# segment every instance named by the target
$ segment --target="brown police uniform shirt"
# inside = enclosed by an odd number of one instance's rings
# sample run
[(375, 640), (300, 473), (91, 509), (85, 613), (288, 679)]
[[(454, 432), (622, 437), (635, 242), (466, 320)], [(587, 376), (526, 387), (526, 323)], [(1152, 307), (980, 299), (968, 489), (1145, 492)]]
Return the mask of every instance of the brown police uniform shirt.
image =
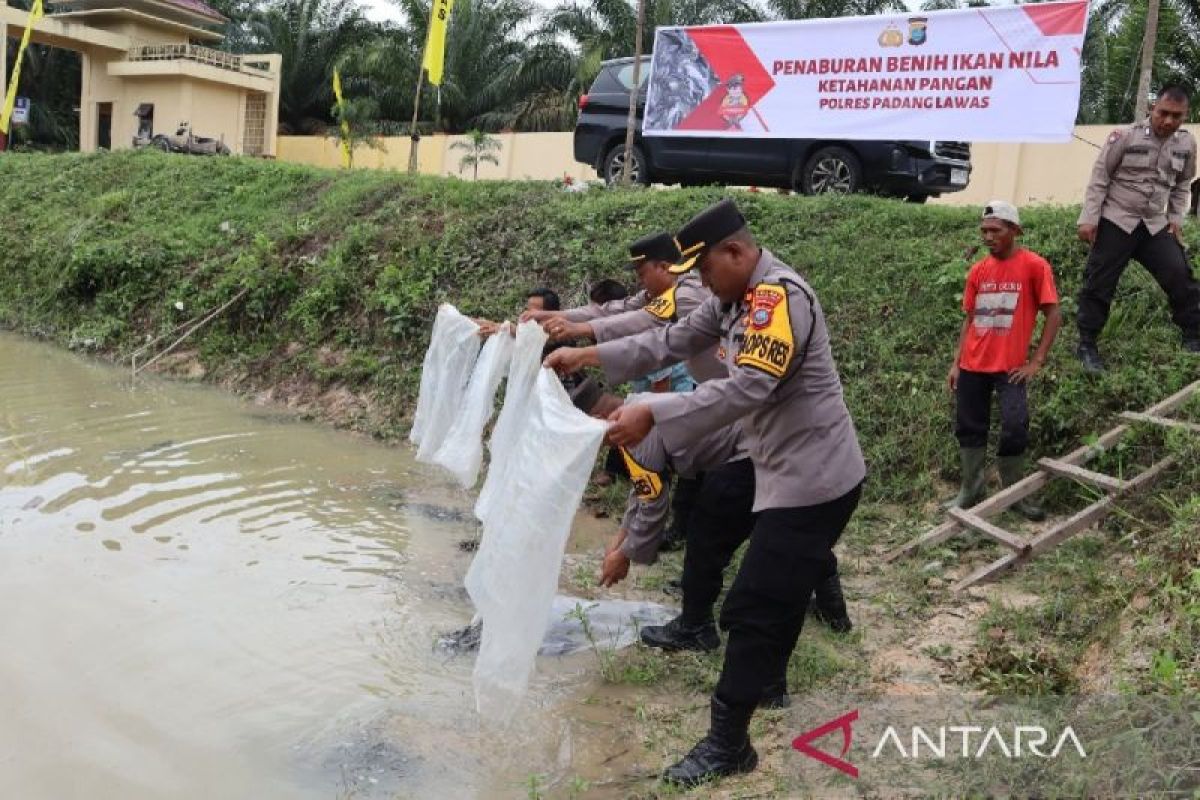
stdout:
[[(649, 298), (644, 290), (625, 300), (570, 310), (567, 314), (592, 310), (597, 311), (597, 316), (582, 321), (590, 322), (596, 341), (600, 343), (633, 335), (678, 321), (684, 318), (712, 296), (711, 292), (702, 285), (699, 277), (693, 270), (680, 276), (673, 287), (657, 297)], [(724, 364), (716, 357), (716, 346), (686, 361), (689, 374), (698, 383), (727, 376), (728, 372)], [(617, 305), (628, 302), (633, 308)]]
[(680, 448), (694, 438), (741, 418), (756, 475), (755, 510), (815, 505), (841, 497), (865, 479), (865, 465), (833, 358), (822, 309), (811, 289), (796, 272), (764, 249), (749, 281), (750, 288), (740, 302), (726, 305), (713, 296), (682, 321), (633, 336), (597, 345), (600, 362), (609, 380), (624, 380), (717, 345), (730, 377), (703, 383), (692, 393), (662, 395), (651, 405), (657, 427), (668, 450)]
[(1157, 138), (1147, 121), (1112, 132), (1096, 161), (1086, 191), (1084, 206), (1078, 224), (1097, 225), (1102, 217), (1129, 233), (1143, 222), (1151, 234), (1156, 234), (1170, 223), (1180, 224), (1190, 205), (1190, 185), (1196, 174), (1196, 140), (1190, 133), (1182, 129), (1163, 141)]
[[(631, 486), (621, 527), (627, 532), (621, 547), (622, 552), (636, 563), (648, 564), (655, 561), (670, 510), (670, 483), (672, 474), (690, 478), (728, 462), (748, 458), (749, 454), (740, 421), (685, 441), (679, 449), (669, 450), (657, 426), (636, 446), (621, 449), (621, 454), (630, 473)], [(649, 393), (633, 395), (626, 399), (626, 403), (657, 402), (666, 395)]]

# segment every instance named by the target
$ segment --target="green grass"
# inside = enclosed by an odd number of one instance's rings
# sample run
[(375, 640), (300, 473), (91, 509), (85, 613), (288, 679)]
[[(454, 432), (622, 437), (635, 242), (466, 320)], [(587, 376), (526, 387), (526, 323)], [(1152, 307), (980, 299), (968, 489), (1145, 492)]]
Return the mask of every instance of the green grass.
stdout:
[[(61, 156), (5, 154), (0, 161), (6, 211), (0, 237), (0, 325), (121, 361), (139, 346), (245, 291), (245, 298), (188, 342), (209, 379), (250, 391), (296, 380), (322, 390), (340, 386), (370, 399), (370, 413), (336, 421), (391, 439), (405, 433), (433, 317), (440, 303), (453, 302), (466, 313), (499, 318), (515, 316), (529, 287), (551, 285), (571, 304), (585, 302), (588, 282), (604, 277), (629, 278), (621, 268), (626, 243), (645, 232), (674, 228), (723, 192), (718, 190), (560, 192), (551, 183), (463, 181), (371, 171), (340, 172), (244, 159), (194, 159), (144, 152)], [(827, 315), (834, 351), (870, 470), (864, 506), (843, 538), (846, 564), (882, 573), (867, 600), (912, 625), (944, 598), (942, 571), (979, 547), (959, 540), (881, 569), (873, 554), (926, 530), (956, 469), (951, 400), (943, 385), (958, 331), (966, 250), (977, 243), (977, 209), (910, 205), (872, 197), (808, 198), (759, 193), (737, 195), (760, 241), (810, 279)], [(1008, 631), (1000, 642), (982, 638), (974, 656), (975, 681), (995, 691), (1064, 691), (1078, 686), (1077, 663), (1095, 642), (1113, 650), (1112, 670), (1131, 691), (1195, 691), (1199, 684), (1200, 600), (1196, 436), (1137, 434), (1097, 462), (1115, 474), (1135, 472), (1161, 451), (1175, 453), (1181, 465), (1143, 498), (1129, 501), (1094, 534), (1035, 561), (1013, 578), (1042, 598), (1019, 613), (995, 608), (983, 625)], [(1069, 323), (1031, 391), (1032, 457), (1061, 454), (1115, 425), (1119, 411), (1145, 408), (1197, 378), (1197, 361), (1181, 352), (1165, 299), (1144, 270), (1130, 266), (1101, 344), (1112, 367), (1102, 378), (1082, 374), (1071, 355), (1076, 336)], [(1075, 238), (1076, 208), (1025, 208), (1026, 243), (1052, 262), (1068, 320), (1072, 314), (1086, 252)], [(633, 650), (610, 663), (612, 679), (642, 685), (667, 681), (703, 692), (715, 681), (716, 658), (668, 658)], [(793, 689), (820, 689), (857, 662), (860, 644), (806, 635), (793, 663)], [(1063, 513), (1087, 500), (1084, 490), (1058, 480), (1043, 498), (1052, 512)], [(641, 575), (641, 589), (659, 588), (679, 570), (677, 558)], [(616, 511), (624, 492), (617, 485), (598, 499)], [(573, 577), (580, 586), (595, 582), (589, 562)], [(1185, 235), (1195, 251), (1200, 231), (1190, 222)], [(1200, 421), (1200, 402), (1179, 416)]]

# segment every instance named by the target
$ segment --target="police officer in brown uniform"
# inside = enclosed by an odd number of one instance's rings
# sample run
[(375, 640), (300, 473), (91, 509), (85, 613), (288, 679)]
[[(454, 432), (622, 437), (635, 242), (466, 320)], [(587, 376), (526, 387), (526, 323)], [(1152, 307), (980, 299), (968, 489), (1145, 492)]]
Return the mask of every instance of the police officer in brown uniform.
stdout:
[(783, 678), (814, 589), (837, 571), (833, 547), (857, 506), (866, 469), (832, 355), (823, 312), (810, 286), (794, 271), (757, 244), (735, 204), (727, 199), (694, 217), (676, 235), (684, 257), (695, 256), (700, 275), (714, 296), (681, 321), (634, 336), (580, 349), (562, 349), (548, 357), (545, 364), (562, 372), (600, 365), (610, 380), (618, 381), (716, 346), (730, 373), (726, 379), (707, 381), (691, 393), (664, 395), (651, 404), (628, 404), (613, 413), (609, 439), (618, 446), (634, 446), (656, 426), (668, 449), (741, 418), (755, 473), (754, 527), (738, 573), (722, 607), (719, 624), (729, 634), (722, 673), (712, 699), (710, 731), (686, 757), (666, 771), (665, 779), (691, 786), (712, 777), (753, 770), (758, 758), (748, 739), (748, 724), (766, 689)]
[(1181, 87), (1171, 86), (1162, 88), (1147, 120), (1111, 134), (1094, 165), (1077, 229), (1080, 239), (1091, 244), (1083, 285), (1079, 293), (1077, 322), (1080, 340), (1076, 355), (1088, 371), (1101, 372), (1105, 368), (1096, 343), (1105, 324), (1118, 282), (1131, 257), (1141, 262), (1168, 296), (1174, 323), (1181, 328), (1185, 350), (1200, 354), (1200, 287), (1193, 275), (1180, 239), (1182, 222), (1190, 203), (1190, 186), (1196, 174), (1197, 145), (1193, 135), (1179, 128), (1188, 113), (1188, 95)]

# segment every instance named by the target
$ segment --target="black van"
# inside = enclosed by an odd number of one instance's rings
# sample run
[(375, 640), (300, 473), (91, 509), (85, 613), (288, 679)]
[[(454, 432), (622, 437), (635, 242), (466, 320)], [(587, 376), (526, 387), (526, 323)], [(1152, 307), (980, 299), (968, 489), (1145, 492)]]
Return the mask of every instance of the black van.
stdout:
[[(754, 138), (646, 137), (639, 135), (651, 60), (645, 56), (640, 73), (638, 124), (633, 151), (632, 176), (639, 183), (749, 185), (790, 189), (807, 194), (873, 192), (920, 202), (940, 194), (966, 189), (971, 169), (969, 143), (945, 141), (873, 141)], [(593, 166), (609, 184), (619, 180), (626, 156), (624, 144), (630, 92), (633, 86), (633, 57), (604, 62), (588, 93), (579, 99), (579, 114), (574, 133), (574, 160)]]

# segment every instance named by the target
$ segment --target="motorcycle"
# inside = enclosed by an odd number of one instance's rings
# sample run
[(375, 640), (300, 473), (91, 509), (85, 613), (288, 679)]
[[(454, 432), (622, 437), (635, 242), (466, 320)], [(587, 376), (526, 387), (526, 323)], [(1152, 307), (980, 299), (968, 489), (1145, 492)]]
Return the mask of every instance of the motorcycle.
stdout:
[(180, 153), (202, 155), (217, 155), (228, 156), (232, 154), (230, 148), (224, 144), (223, 139), (219, 139), (195, 136), (192, 132), (190, 123), (185, 121), (180, 123), (175, 135), (158, 134), (148, 139), (143, 136), (134, 137), (134, 147), (156, 147), (168, 153)]

